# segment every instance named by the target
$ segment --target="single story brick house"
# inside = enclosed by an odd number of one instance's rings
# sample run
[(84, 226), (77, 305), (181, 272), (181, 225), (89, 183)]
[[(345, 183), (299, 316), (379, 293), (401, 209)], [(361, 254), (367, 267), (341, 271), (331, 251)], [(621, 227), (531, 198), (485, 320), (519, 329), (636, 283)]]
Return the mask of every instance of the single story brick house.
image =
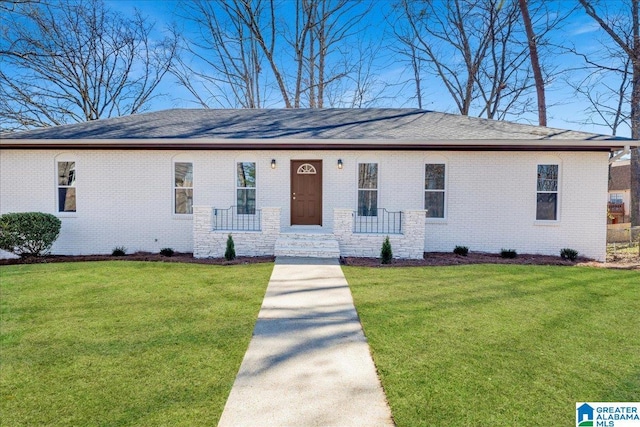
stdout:
[(499, 252), (503, 247), (523, 253), (557, 254), (566, 246), (594, 259), (605, 259), (606, 239), (608, 163), (610, 153), (638, 143), (627, 139), (411, 109), (229, 110), (177, 109), (0, 135), (0, 213), (38, 211), (56, 214), (62, 221), (62, 231), (51, 252), (59, 254), (102, 254), (122, 245), (132, 251), (156, 252), (165, 247), (203, 257), (223, 256), (227, 235), (233, 235), (238, 255), (378, 256), (384, 236), (390, 237), (395, 257), (421, 258), (424, 252), (453, 250), (459, 244), (473, 251)]

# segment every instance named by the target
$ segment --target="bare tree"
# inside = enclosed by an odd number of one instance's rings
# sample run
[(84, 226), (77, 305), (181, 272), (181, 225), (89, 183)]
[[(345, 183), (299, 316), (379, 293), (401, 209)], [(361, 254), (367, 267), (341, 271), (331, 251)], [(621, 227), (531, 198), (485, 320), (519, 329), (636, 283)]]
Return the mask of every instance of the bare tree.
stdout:
[[(296, 73), (294, 79), (295, 80), (294, 99), (294, 107), (299, 108), (301, 104), (301, 96), (303, 92), (303, 77), (305, 73), (305, 56), (310, 49), (312, 54), (314, 47), (312, 29), (315, 24), (314, 21), (316, 14), (317, 3), (312, 0), (311, 3), (305, 0), (304, 1), (296, 0), (295, 7), (295, 15), (294, 28), (290, 36), (289, 45), (293, 48)], [(312, 68), (309, 72), (309, 68), (314, 66), (312, 65), (313, 57), (307, 67), (310, 76), (309, 81), (311, 83), (314, 75)], [(314, 96), (311, 101), (316, 101)], [(309, 42), (310, 46), (306, 47)]]
[(0, 11), (3, 11), (3, 13), (14, 12), (19, 6), (31, 3), (32, 4), (39, 3), (41, 0), (0, 0)]
[(411, 49), (418, 53), (422, 62), (427, 65), (429, 72), (433, 74), (441, 81), (462, 115), (468, 115), (473, 113), (474, 106), (480, 110), (479, 115), (494, 118), (508, 84), (504, 79), (509, 70), (501, 65), (508, 61), (517, 60), (511, 52), (501, 50), (505, 47), (510, 47), (508, 38), (502, 37), (510, 34), (514, 25), (517, 21), (513, 6), (509, 8), (499, 7), (497, 0), (455, 0), (447, 2), (437, 2), (433, 1), (417, 2), (402, 0), (400, 4), (403, 17), (411, 31), (404, 39), (405, 44), (412, 43)]
[[(396, 31), (396, 35), (405, 47), (405, 54), (411, 61), (415, 77), (416, 87), (420, 87), (421, 73), (426, 72), (433, 75), (440, 81), (455, 104), (460, 114), (468, 115), (472, 114), (495, 119), (504, 119), (509, 115), (519, 116), (533, 110), (528, 94), (536, 87), (529, 64), (529, 47), (520, 9), (516, 1), (496, 0), (454, 0), (443, 2), (428, 0), (420, 2), (400, 0), (396, 9), (404, 31)], [(547, 39), (548, 33), (557, 27), (568, 14), (550, 13), (545, 2), (536, 1), (534, 7), (529, 7), (531, 28), (536, 30), (536, 45), (548, 49), (550, 45)], [(553, 69), (540, 64), (543, 81), (550, 80)], [(422, 103), (422, 94), (418, 94), (418, 101)], [(426, 65), (423, 70), (418, 70), (422, 64)]]
[[(185, 43), (192, 59), (183, 59), (178, 67), (171, 69), (181, 84), (191, 92), (202, 106), (208, 107), (212, 105), (239, 108), (262, 108), (268, 103), (281, 103), (287, 108), (293, 108), (286, 85), (286, 76), (281, 70), (277, 54), (282, 50), (274, 0), (198, 0), (193, 2), (185, 1), (180, 4), (186, 18), (196, 25), (200, 32), (196, 38), (185, 36)], [(279, 99), (266, 99), (260, 95), (273, 90), (279, 95)], [(206, 98), (199, 94), (203, 90), (210, 95)], [(199, 80), (196, 84), (190, 80), (194, 77)], [(269, 74), (265, 74), (268, 67)]]
[[(213, 2), (205, 0), (193, 0), (181, 4), (186, 19), (192, 22), (199, 31), (198, 35), (188, 39), (184, 38), (183, 43), (188, 54), (188, 59), (181, 56), (172, 69), (172, 73), (178, 78), (178, 82), (189, 91), (200, 105), (206, 108), (213, 104), (229, 108), (264, 108), (266, 79), (263, 69), (265, 58), (263, 52), (247, 23), (251, 19), (238, 16), (248, 12), (233, 2)], [(250, 12), (258, 20), (264, 16), (265, 6), (259, 2)]]
[(405, 12), (402, 6), (407, 6), (404, 3), (395, 5), (395, 9), (400, 9), (399, 17), (392, 12), (387, 19), (390, 19), (389, 25), (392, 29), (394, 38), (398, 43), (390, 46), (391, 51), (397, 55), (397, 60), (408, 64), (408, 68), (410, 71), (410, 76), (409, 80), (414, 88), (414, 96), (408, 99), (415, 99), (419, 109), (423, 109), (423, 78), (424, 60), (418, 48), (418, 43), (417, 36), (414, 29), (407, 21), (412, 22), (405, 18)]
[(512, 2), (505, 6), (504, 0), (497, 2), (491, 2), (481, 7), (488, 18), (487, 28), (488, 34), (486, 58), (479, 62), (479, 71), (477, 79), (477, 88), (482, 104), (478, 115), (493, 119), (505, 119), (508, 114), (519, 116), (531, 110), (529, 98), (527, 94), (533, 86), (530, 69), (526, 66), (527, 60), (527, 49), (522, 42), (519, 27), (519, 14), (517, 5)]
[(546, 104), (545, 95), (545, 84), (538, 56), (536, 36), (534, 32), (533, 26), (528, 7), (527, 0), (519, 0), (519, 5), (521, 12), (523, 22), (526, 32), (530, 56), (530, 60), (535, 82), (537, 96), (538, 114), (538, 122), (540, 126), (546, 126), (547, 124)]
[[(586, 13), (597, 22), (600, 27), (628, 59), (632, 70), (631, 84), (630, 111), (631, 137), (636, 140), (640, 139), (640, 29), (639, 18), (640, 0), (627, 0), (624, 4), (624, 9), (617, 12), (611, 12), (605, 7), (596, 8), (601, 5), (593, 1), (579, 0)], [(640, 148), (633, 148), (631, 152), (631, 202), (630, 213), (632, 225), (636, 226), (640, 225)]]
[(361, 76), (363, 71), (358, 63), (360, 58), (356, 49), (362, 45), (357, 42), (359, 27), (371, 9), (371, 3), (366, 4), (362, 1), (344, 0), (297, 0), (295, 29), (287, 31), (289, 43), (295, 52), (296, 70), (294, 96), (294, 107), (298, 108), (303, 105), (302, 97), (306, 98), (306, 104), (311, 108), (324, 108), (325, 93), (329, 85), (348, 78), (352, 73), (359, 71)]
[(360, 56), (356, 49), (361, 23), (371, 7), (369, 0), (298, 0), (294, 3), (277, 3), (273, 0), (196, 0), (182, 2), (182, 10), (201, 32), (197, 36), (184, 38), (188, 54), (171, 70), (201, 105), (243, 108), (261, 108), (271, 105), (282, 105), (287, 108), (322, 108), (334, 101), (345, 99), (336, 92), (342, 87), (346, 91), (354, 90), (346, 82), (360, 82), (364, 74), (357, 62)]
[[(411, 29), (412, 36), (406, 40), (415, 41), (415, 49), (423, 55), (432, 72), (440, 78), (456, 104), (459, 111), (462, 115), (468, 115), (473, 101), (473, 92), (480, 62), (486, 56), (486, 31), (478, 31), (478, 44), (472, 51), (471, 42), (463, 20), (469, 15), (462, 11), (458, 0), (437, 4), (433, 2), (415, 3), (408, 0), (402, 0), (401, 4), (403, 15)], [(455, 54), (461, 56), (459, 63), (452, 63), (444, 59), (442, 46), (455, 48)]]
[[(388, 101), (388, 96), (385, 92), (390, 88), (391, 84), (383, 80), (377, 72), (375, 62), (381, 60), (381, 53), (382, 48), (378, 42), (361, 40), (350, 49), (349, 55), (336, 65), (336, 69), (347, 70), (345, 78), (335, 80), (325, 86), (323, 96), (325, 105), (336, 108), (368, 108)], [(395, 99), (395, 94), (390, 96)]]
[(414, 43), (411, 43), (408, 45), (409, 49), (409, 56), (411, 64), (411, 68), (413, 73), (413, 77), (415, 84), (415, 91), (419, 109), (423, 109), (422, 96), (422, 85), (420, 73), (421, 67), (422, 69), (421, 59), (418, 55), (418, 53)]
[(579, 68), (568, 71), (580, 72), (580, 77), (566, 78), (566, 83), (571, 86), (578, 95), (587, 101), (588, 105), (585, 109), (586, 116), (579, 119), (578, 123), (609, 127), (612, 136), (618, 135), (621, 128), (630, 125), (630, 116), (632, 72), (631, 59), (613, 46), (603, 43), (596, 50), (588, 55), (579, 52), (573, 47), (568, 51), (581, 57), (583, 61)]
[(94, 120), (101, 118), (137, 113), (144, 110), (154, 96), (154, 91), (173, 61), (176, 51), (176, 40), (170, 36), (157, 43), (151, 41), (152, 27), (138, 12), (130, 19), (107, 9), (101, 0), (82, 0), (74, 3), (60, 2), (53, 5), (46, 3), (23, 3), (3, 20), (3, 30), (0, 41), (2, 60), (0, 67), (0, 124), (6, 129), (20, 129)]

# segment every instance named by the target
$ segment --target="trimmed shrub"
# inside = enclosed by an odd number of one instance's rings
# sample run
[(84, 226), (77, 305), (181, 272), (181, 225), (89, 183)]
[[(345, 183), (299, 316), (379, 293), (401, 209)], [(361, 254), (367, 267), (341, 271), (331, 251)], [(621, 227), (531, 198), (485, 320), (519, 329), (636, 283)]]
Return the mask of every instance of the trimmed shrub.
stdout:
[(569, 248), (564, 248), (560, 250), (560, 255), (562, 259), (569, 259), (570, 261), (574, 261), (577, 259), (579, 252), (576, 250)]
[(126, 253), (126, 248), (123, 246), (119, 246), (115, 248), (114, 248), (112, 252), (112, 256), (124, 256)]
[(227, 261), (231, 261), (235, 259), (236, 257), (235, 247), (233, 239), (231, 235), (229, 233), (228, 238), (226, 244), (226, 248), (224, 256)]
[(382, 264), (387, 264), (391, 263), (393, 256), (393, 254), (391, 245), (388, 235), (383, 242), (381, 249), (381, 256), (380, 254)]
[(160, 250), (160, 254), (167, 257), (171, 257), (174, 253), (174, 250), (171, 248), (166, 247), (168, 248), (163, 248)]
[(512, 259), (517, 257), (517, 251), (513, 249), (502, 249), (501, 252), (501, 257), (504, 258)]
[(58, 238), (61, 227), (61, 221), (55, 215), (39, 212), (25, 212), (21, 213), (8, 213), (0, 216), (0, 248), (14, 253), (21, 256), (39, 256), (48, 253), (56, 239)]
[(469, 248), (465, 246), (456, 246), (453, 251), (454, 254), (463, 256), (467, 256), (469, 251)]

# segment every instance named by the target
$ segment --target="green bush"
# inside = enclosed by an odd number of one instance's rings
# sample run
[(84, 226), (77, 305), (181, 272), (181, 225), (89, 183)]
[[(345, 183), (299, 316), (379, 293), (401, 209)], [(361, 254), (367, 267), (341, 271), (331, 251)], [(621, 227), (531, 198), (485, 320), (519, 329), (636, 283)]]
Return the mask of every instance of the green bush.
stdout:
[(112, 252), (112, 256), (123, 256), (126, 254), (126, 250), (128, 250), (123, 246), (119, 246), (115, 248), (114, 248)]
[(227, 261), (235, 260), (236, 256), (235, 247), (233, 239), (231, 235), (229, 233), (228, 238), (226, 244), (226, 248), (224, 256)]
[(560, 255), (562, 259), (569, 259), (570, 261), (574, 261), (577, 259), (579, 252), (576, 250), (569, 248), (564, 248), (560, 250)]
[(174, 250), (171, 248), (163, 248), (160, 250), (160, 254), (167, 257), (171, 257), (174, 253)]
[(517, 251), (513, 249), (502, 249), (501, 252), (501, 257), (503, 258), (507, 258), (512, 259), (517, 257)]
[(454, 254), (463, 256), (467, 256), (469, 251), (469, 248), (465, 246), (456, 246), (453, 251)]
[(58, 238), (61, 227), (61, 222), (55, 215), (38, 212), (25, 212), (21, 213), (8, 213), (0, 216), (0, 248), (14, 253), (21, 256), (39, 256), (48, 253), (56, 239)]
[(388, 235), (383, 242), (381, 249), (381, 260), (382, 264), (387, 264), (391, 263), (393, 256), (393, 254), (391, 245)]

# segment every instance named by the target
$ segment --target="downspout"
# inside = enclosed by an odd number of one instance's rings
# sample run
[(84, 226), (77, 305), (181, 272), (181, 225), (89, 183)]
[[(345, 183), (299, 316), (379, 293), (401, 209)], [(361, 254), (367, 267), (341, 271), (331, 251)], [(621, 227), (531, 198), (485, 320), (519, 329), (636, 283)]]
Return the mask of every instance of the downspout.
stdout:
[(609, 164), (612, 164), (623, 156), (630, 153), (630, 145), (625, 145), (623, 150), (609, 159)]

